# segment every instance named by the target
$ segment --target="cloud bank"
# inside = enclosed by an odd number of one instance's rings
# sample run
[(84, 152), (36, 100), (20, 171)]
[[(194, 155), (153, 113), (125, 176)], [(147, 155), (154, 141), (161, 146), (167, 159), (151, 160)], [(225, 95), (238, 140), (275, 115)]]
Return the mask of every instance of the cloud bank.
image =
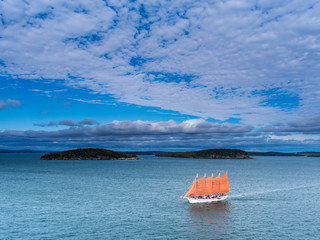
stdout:
[[(22, 131), (18, 131), (6, 130), (0, 131), (0, 141), (6, 143), (6, 146), (0, 146), (0, 147), (24, 149), (26, 148), (46, 150), (58, 150), (83, 147), (96, 147), (109, 148), (117, 150), (190, 150), (210, 148), (239, 148), (247, 150), (274, 150), (283, 151), (283, 147), (289, 151), (305, 150), (306, 146), (309, 150), (316, 150), (320, 142), (320, 137), (316, 135), (310, 135), (306, 133), (294, 134), (285, 131), (271, 131), (255, 129), (249, 125), (241, 125), (226, 123), (214, 123), (206, 121), (202, 119), (193, 119), (178, 123), (172, 120), (159, 122), (151, 121), (113, 121), (109, 123), (94, 125), (96, 121), (87, 119), (77, 123), (66, 120), (59, 122), (69, 128), (53, 131), (36, 131), (32, 130)], [(56, 122), (49, 122), (46, 126), (56, 125)]]

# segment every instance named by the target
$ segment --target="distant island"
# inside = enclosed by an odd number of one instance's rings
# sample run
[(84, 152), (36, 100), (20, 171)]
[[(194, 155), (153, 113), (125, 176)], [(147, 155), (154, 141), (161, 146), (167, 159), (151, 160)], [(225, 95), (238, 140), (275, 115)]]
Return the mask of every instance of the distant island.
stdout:
[(78, 149), (67, 151), (60, 152), (56, 151), (22, 149), (24, 150), (0, 149), (0, 154), (17, 153), (50, 153), (42, 156), (41, 159), (56, 160), (54, 159), (71, 160), (105, 160), (128, 159), (136, 159), (139, 157), (136, 155), (155, 155), (159, 157), (169, 157), (192, 158), (230, 158), (228, 159), (236, 158), (252, 158), (249, 156), (282, 156), (305, 157), (320, 157), (320, 152), (313, 151), (297, 152), (273, 152), (275, 151), (262, 152), (248, 151), (248, 152), (236, 149), (211, 149), (198, 151), (180, 152), (149, 151), (134, 151), (116, 152), (111, 150), (94, 148), (89, 148), (85, 149)]
[(77, 149), (73, 150), (56, 152), (48, 154), (41, 156), (41, 159), (46, 160), (133, 160), (138, 159), (138, 156), (132, 154), (130, 155), (110, 150), (97, 148), (87, 148), (85, 149)]
[(213, 159), (251, 159), (250, 155), (246, 152), (242, 150), (234, 149), (209, 149), (205, 150), (198, 151), (178, 152), (169, 152), (157, 153), (156, 156), (161, 157), (167, 157), (186, 158), (192, 158)]
[(295, 152), (291, 153), (275, 152), (247, 152), (252, 156), (298, 156), (315, 157), (320, 157), (320, 152)]
[(4, 149), (0, 149), (0, 153), (42, 153), (46, 151), (29, 150), (27, 149), (21, 150), (16, 150)]

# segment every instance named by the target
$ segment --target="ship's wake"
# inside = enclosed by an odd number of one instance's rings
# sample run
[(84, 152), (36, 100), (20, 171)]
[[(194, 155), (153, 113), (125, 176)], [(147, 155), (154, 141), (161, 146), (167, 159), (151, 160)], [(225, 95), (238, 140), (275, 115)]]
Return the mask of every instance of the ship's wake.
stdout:
[(229, 195), (229, 198), (234, 199), (242, 198), (250, 196), (262, 195), (267, 194), (279, 192), (291, 191), (296, 190), (309, 188), (316, 187), (320, 187), (320, 184), (314, 184), (312, 185), (308, 185), (300, 186), (289, 188), (275, 189), (263, 191), (251, 192), (243, 194), (231, 195)]

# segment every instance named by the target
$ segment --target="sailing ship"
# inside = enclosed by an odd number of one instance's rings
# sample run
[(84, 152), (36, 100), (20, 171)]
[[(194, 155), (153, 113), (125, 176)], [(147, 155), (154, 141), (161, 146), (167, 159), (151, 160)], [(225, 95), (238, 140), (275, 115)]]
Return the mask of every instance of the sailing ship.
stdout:
[(230, 192), (228, 177), (228, 173), (226, 171), (220, 178), (220, 172), (217, 177), (213, 178), (213, 174), (209, 177), (207, 179), (205, 174), (202, 178), (198, 179), (198, 173), (197, 175), (191, 186), (187, 192), (187, 193), (182, 197), (186, 199), (191, 203), (206, 203), (223, 201), (223, 200), (227, 199), (228, 195), (226, 193)]

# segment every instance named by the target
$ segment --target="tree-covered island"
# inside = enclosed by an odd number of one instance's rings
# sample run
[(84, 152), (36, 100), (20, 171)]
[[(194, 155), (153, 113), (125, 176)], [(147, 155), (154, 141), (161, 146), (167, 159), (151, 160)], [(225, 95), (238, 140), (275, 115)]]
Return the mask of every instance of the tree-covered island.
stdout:
[(180, 152), (165, 152), (156, 154), (156, 156), (161, 157), (167, 157), (186, 158), (192, 158), (213, 159), (249, 159), (251, 158), (248, 153), (242, 150), (234, 149), (209, 149), (205, 150), (198, 151)]
[(133, 160), (138, 159), (137, 155), (130, 154), (126, 154), (110, 150), (105, 149), (93, 148), (88, 148), (84, 149), (78, 149), (66, 151), (56, 152), (48, 154), (41, 156), (41, 159), (46, 160)]

